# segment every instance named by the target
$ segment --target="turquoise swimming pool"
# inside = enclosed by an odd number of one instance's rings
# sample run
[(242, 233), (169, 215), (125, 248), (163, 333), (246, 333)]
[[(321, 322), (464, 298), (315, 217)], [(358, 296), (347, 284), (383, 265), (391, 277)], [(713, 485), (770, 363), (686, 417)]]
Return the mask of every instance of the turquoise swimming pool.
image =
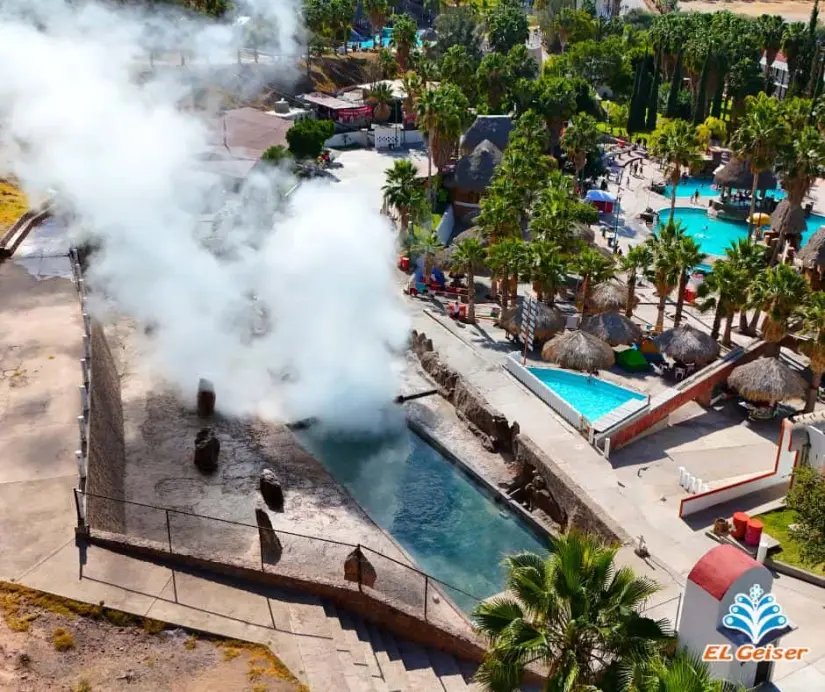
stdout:
[[(676, 198), (691, 198), (698, 191), (700, 195), (700, 200), (718, 197), (719, 191), (714, 187), (712, 179), (707, 178), (687, 177), (680, 182), (676, 189)], [(786, 195), (785, 191), (781, 189), (776, 189), (767, 192), (766, 196), (779, 200), (783, 199)], [(671, 193), (671, 185), (666, 185), (664, 195), (670, 199)]]
[[(538, 536), (524, 520), (504, 504), (496, 502), (491, 493), (419, 436), (409, 430), (381, 437), (330, 435), (315, 426), (297, 433), (300, 441), (350, 493), (369, 516), (386, 531), (411, 555), (422, 570), (475, 596), (486, 598), (504, 590), (505, 574), (500, 562), (505, 555), (525, 551), (545, 553), (550, 546), (545, 539)], [(457, 605), (469, 613), (476, 601), (452, 590), (445, 589)]]
[[(350, 39), (348, 42), (348, 49), (372, 50), (375, 46), (375, 41), (374, 36), (366, 36), (352, 29), (350, 32)], [(389, 27), (386, 27), (382, 30), (380, 39), (381, 47), (389, 47), (392, 39), (393, 29)], [(417, 33), (417, 45), (421, 47), (421, 36), (424, 32), (420, 29)]]
[(526, 369), (551, 390), (587, 419), (592, 422), (614, 410), (628, 401), (635, 400), (646, 400), (646, 395), (618, 386), (595, 377), (558, 369), (539, 367), (531, 367)]
[[(710, 255), (723, 256), (726, 248), (738, 239), (747, 237), (747, 223), (739, 222), (711, 217), (704, 208), (698, 208), (676, 207), (674, 215), (674, 220), (679, 222), (685, 227), (688, 234), (697, 240), (703, 252)], [(806, 220), (807, 229), (802, 236), (802, 246), (810, 237), (821, 225), (825, 224), (825, 217), (811, 213)], [(660, 222), (666, 222), (669, 217), (669, 208), (660, 210)]]

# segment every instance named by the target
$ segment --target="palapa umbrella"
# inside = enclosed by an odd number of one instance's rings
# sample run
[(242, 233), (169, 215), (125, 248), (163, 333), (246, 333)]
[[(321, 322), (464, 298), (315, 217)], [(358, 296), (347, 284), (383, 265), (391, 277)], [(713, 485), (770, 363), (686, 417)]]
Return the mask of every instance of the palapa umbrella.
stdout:
[[(624, 311), (626, 306), (628, 293), (626, 286), (614, 281), (607, 281), (595, 286), (591, 292), (588, 302), (588, 311), (591, 313)], [(639, 304), (639, 297), (634, 295), (634, 308)]]
[(757, 212), (752, 215), (748, 217), (747, 222), (758, 226), (767, 225), (771, 224), (771, 217), (769, 214), (762, 212)]
[(808, 240), (797, 254), (797, 258), (805, 269), (817, 269), (822, 270), (825, 266), (825, 226), (821, 226)]
[(770, 216), (770, 228), (777, 233), (785, 232), (786, 236), (796, 235), (800, 235), (807, 230), (806, 218), (804, 210), (799, 206), (792, 205), (787, 198), (780, 201)]
[(661, 353), (683, 363), (694, 363), (698, 366), (702, 366), (714, 360), (719, 354), (720, 349), (718, 343), (708, 334), (689, 325), (682, 325), (665, 331), (655, 338), (655, 342)]
[[(543, 303), (535, 303), (535, 327), (534, 336), (537, 341), (543, 342), (550, 339), (565, 327), (565, 318), (557, 308), (549, 306)], [(499, 322), (500, 326), (512, 335), (520, 335), (522, 327), (522, 321), (524, 309), (523, 302), (517, 309), (505, 312)]]
[(587, 332), (576, 330), (557, 335), (543, 346), (541, 354), (542, 359), (559, 365), (566, 368), (590, 372), (611, 367), (616, 360), (612, 349), (607, 343)]
[(582, 321), (581, 329), (597, 337), (612, 346), (633, 344), (639, 341), (641, 337), (641, 328), (623, 315), (612, 311), (588, 316)]
[[(714, 184), (720, 187), (725, 187), (743, 190), (752, 190), (754, 175), (751, 170), (750, 163), (733, 156), (728, 163), (721, 167), (715, 172), (713, 180)], [(777, 186), (777, 179), (774, 173), (768, 170), (760, 172), (758, 182), (758, 191), (774, 190)]]
[(788, 399), (804, 399), (806, 394), (806, 384), (804, 380), (799, 374), (776, 358), (763, 356), (751, 362), (734, 369), (728, 378), (728, 384), (742, 396), (752, 401), (763, 402), (773, 405), (780, 401)]

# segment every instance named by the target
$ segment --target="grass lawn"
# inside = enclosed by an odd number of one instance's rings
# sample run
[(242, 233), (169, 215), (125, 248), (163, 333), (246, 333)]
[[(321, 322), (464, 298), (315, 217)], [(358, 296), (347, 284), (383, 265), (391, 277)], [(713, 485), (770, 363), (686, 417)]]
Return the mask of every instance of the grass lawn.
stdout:
[(435, 230), (437, 229), (441, 221), (443, 215), (438, 213), (433, 212), (432, 215), (432, 229)]
[(795, 514), (791, 509), (784, 508), (765, 513), (755, 517), (763, 522), (765, 531), (781, 543), (781, 551), (772, 556), (779, 561), (825, 576), (825, 565), (820, 565), (813, 567), (802, 563), (799, 552), (799, 544), (790, 538), (789, 525), (795, 522)]
[(0, 232), (4, 231), (9, 227), (23, 214), (28, 210), (28, 203), (26, 198), (22, 191), (10, 183), (4, 180), (0, 180)]

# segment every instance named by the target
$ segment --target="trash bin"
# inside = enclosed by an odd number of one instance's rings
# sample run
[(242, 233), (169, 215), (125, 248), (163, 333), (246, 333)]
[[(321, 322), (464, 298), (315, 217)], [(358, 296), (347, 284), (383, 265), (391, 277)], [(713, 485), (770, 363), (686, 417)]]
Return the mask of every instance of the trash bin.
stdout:
[(732, 537), (740, 540), (744, 538), (747, 525), (750, 518), (745, 512), (736, 512), (733, 516), (733, 529), (731, 533)]
[(754, 547), (759, 545), (763, 529), (763, 523), (757, 519), (751, 518), (747, 523), (745, 531), (744, 541), (746, 545)]

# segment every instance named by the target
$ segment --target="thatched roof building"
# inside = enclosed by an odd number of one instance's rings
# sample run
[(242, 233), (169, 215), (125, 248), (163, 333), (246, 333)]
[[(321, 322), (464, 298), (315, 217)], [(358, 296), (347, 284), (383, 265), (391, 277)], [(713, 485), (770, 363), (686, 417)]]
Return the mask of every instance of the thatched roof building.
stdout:
[[(719, 186), (744, 190), (751, 190), (753, 186), (753, 174), (750, 169), (750, 162), (732, 157), (728, 163), (714, 175), (714, 183)], [(777, 179), (773, 171), (763, 171), (759, 176), (758, 191), (764, 191), (776, 189), (777, 185)]]
[(545, 344), (541, 353), (542, 359), (556, 364), (565, 368), (590, 372), (611, 367), (616, 360), (612, 349), (607, 343), (587, 332), (580, 330), (575, 330), (558, 335)]
[(825, 226), (821, 226), (808, 240), (797, 254), (797, 258), (805, 269), (811, 270), (816, 269), (821, 270), (825, 268)]
[(484, 140), (476, 146), (470, 154), (460, 159), (456, 166), (453, 174), (445, 183), (445, 187), (481, 194), (485, 192), (493, 177), (496, 168), (501, 162), (503, 153), (495, 144), (488, 140)]
[(787, 198), (780, 201), (771, 215), (771, 229), (780, 232), (784, 229), (786, 235), (800, 235), (807, 229), (805, 211), (800, 206), (793, 206)]
[[(588, 302), (588, 311), (591, 313), (624, 311), (626, 307), (628, 294), (627, 286), (614, 281), (606, 281), (594, 287), (590, 295)], [(638, 296), (634, 296), (634, 308), (638, 305), (639, 301)]]
[(804, 399), (807, 387), (803, 378), (795, 371), (775, 357), (761, 357), (753, 361), (734, 369), (728, 378), (728, 384), (742, 396), (752, 401), (768, 403), (772, 405), (787, 399)]
[[(452, 269), (453, 257), (456, 248), (463, 240), (473, 238), (477, 239), (483, 247), (487, 247), (489, 243), (488, 238), (478, 226), (474, 226), (453, 237), (448, 246), (440, 250), (436, 254), (435, 259), (436, 265), (443, 269)], [(485, 275), (489, 272), (482, 267), (478, 267), (475, 275)]]
[(688, 325), (682, 325), (665, 331), (655, 338), (655, 342), (660, 352), (677, 361), (684, 363), (694, 363), (698, 366), (702, 366), (714, 360), (719, 354), (720, 348), (718, 343), (707, 333)]
[(480, 144), (486, 140), (490, 142), (500, 151), (504, 151), (508, 146), (510, 134), (514, 126), (512, 120), (509, 115), (479, 115), (472, 126), (465, 132), (461, 139), (460, 146), (462, 154), (469, 154)]
[(612, 346), (623, 345), (630, 345), (639, 341), (641, 337), (641, 328), (623, 315), (617, 312), (603, 312), (598, 314), (585, 317), (581, 325), (581, 329), (593, 335)]
[[(534, 336), (537, 341), (543, 342), (548, 340), (564, 329), (566, 320), (558, 308), (548, 306), (544, 303), (537, 303), (536, 307)], [(499, 323), (502, 328), (512, 335), (517, 335), (521, 333), (524, 308), (523, 302), (516, 310), (503, 315)]]

